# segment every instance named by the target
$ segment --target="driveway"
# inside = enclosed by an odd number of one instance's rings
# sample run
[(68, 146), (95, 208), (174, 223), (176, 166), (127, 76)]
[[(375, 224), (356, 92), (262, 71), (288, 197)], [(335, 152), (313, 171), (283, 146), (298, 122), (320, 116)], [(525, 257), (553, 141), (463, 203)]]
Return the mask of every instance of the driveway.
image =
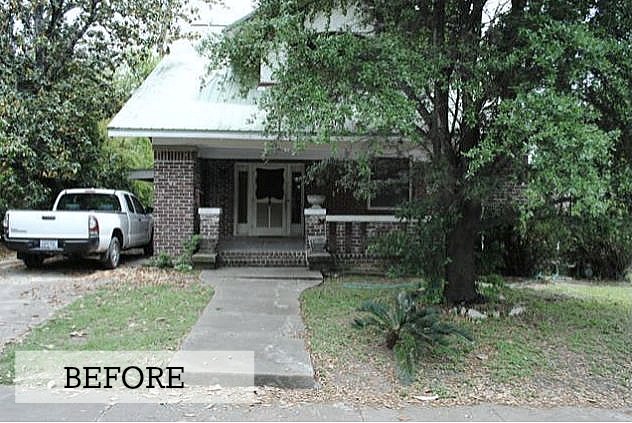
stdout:
[[(56, 310), (70, 303), (87, 292), (110, 282), (115, 271), (106, 271), (101, 269), (98, 262), (89, 260), (74, 260), (52, 259), (47, 260), (41, 269), (28, 269), (13, 255), (0, 259), (0, 352), (6, 343), (18, 339), (34, 326), (50, 318)], [(142, 261), (142, 255), (136, 254), (127, 254), (122, 257), (122, 268), (137, 265)]]

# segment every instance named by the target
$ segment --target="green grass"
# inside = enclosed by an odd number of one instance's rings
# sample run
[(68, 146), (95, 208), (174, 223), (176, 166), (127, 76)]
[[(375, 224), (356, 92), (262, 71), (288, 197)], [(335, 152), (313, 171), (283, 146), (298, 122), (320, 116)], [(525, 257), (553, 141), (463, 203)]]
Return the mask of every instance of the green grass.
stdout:
[(629, 341), (632, 336), (632, 287), (620, 285), (582, 285), (566, 283), (561, 283), (536, 289), (524, 288), (507, 290), (508, 303), (522, 303), (527, 310), (525, 314), (515, 318), (490, 319), (481, 324), (466, 323), (476, 335), (479, 344), (489, 347), (494, 354), (488, 365), (496, 381), (505, 381), (509, 379), (519, 379), (533, 375), (545, 365), (552, 371), (573, 367), (573, 361), (593, 363), (594, 372), (618, 380), (623, 384), (630, 383), (620, 365), (631, 362), (632, 346)]
[(128, 284), (103, 288), (78, 300), (57, 312), (54, 317), (31, 331), (21, 343), (8, 345), (0, 357), (0, 384), (11, 384), (13, 379), (13, 367), (15, 350), (65, 350), (69, 351), (90, 350), (172, 350), (177, 348), (212, 296), (213, 290), (209, 287), (196, 284), (180, 286), (169, 284), (162, 284), (147, 286), (137, 286)]
[[(343, 287), (343, 283), (360, 282), (356, 279), (331, 279), (319, 286), (304, 292), (301, 298), (305, 321), (308, 327), (312, 331), (310, 341), (312, 351), (337, 357), (350, 351), (356, 354), (362, 354), (362, 347), (369, 347), (379, 340), (379, 334), (372, 332), (360, 331), (351, 327), (351, 323), (354, 312), (365, 300), (373, 299), (377, 296), (385, 296), (397, 291), (385, 289), (360, 289)], [(370, 278), (369, 283), (382, 284), (386, 281), (375, 278)], [(367, 281), (367, 277), (360, 280)]]
[[(500, 310), (501, 318), (489, 318), (483, 321), (471, 321), (453, 314), (445, 314), (447, 319), (468, 330), (475, 339), (474, 344), (457, 340), (453, 348), (440, 348), (431, 356), (424, 359), (418, 377), (419, 383), (428, 386), (450, 376), (459, 382), (453, 386), (469, 386), (471, 380), (486, 380), (484, 383), (503, 384), (518, 388), (543, 382), (563, 385), (568, 373), (583, 379), (579, 383), (591, 386), (593, 376), (599, 376), (618, 385), (623, 393), (632, 388), (632, 285), (620, 285), (559, 283), (545, 286), (505, 288), (503, 294), (506, 298), (505, 302), (479, 307), (483, 311)], [(302, 297), (303, 312), (310, 334), (311, 349), (322, 362), (339, 362), (343, 358), (361, 361), (370, 358), (393, 362), (393, 356), (382, 346), (383, 340), (379, 333), (355, 330), (351, 325), (352, 318), (358, 315), (356, 310), (364, 300), (394, 295), (398, 290), (380, 289), (388, 280), (376, 278), (363, 278), (365, 282), (378, 284), (377, 289), (353, 289), (346, 285), (350, 279), (330, 279), (320, 286), (305, 292)], [(514, 304), (522, 304), (527, 312), (515, 318), (506, 315)], [(403, 280), (392, 280), (391, 284), (401, 284)]]

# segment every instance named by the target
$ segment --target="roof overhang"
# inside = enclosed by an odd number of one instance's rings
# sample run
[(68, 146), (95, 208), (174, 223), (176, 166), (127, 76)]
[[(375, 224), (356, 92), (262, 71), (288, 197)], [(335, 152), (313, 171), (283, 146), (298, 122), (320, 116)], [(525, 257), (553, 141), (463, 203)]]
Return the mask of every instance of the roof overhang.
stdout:
[(158, 138), (176, 138), (184, 140), (196, 139), (223, 140), (240, 140), (263, 141), (272, 141), (276, 138), (258, 132), (214, 131), (202, 130), (155, 129), (129, 128), (124, 128), (108, 127), (108, 137), (135, 137)]

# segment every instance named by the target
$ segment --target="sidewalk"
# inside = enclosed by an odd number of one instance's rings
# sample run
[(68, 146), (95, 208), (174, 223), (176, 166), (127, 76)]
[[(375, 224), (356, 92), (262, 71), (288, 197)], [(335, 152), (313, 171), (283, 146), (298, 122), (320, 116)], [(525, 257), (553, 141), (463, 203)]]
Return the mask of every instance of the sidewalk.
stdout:
[(561, 421), (632, 421), (632, 410), (614, 410), (590, 408), (570, 407), (544, 409), (490, 405), (484, 405), (441, 408), (437, 407), (411, 406), (399, 409), (356, 407), (342, 403), (321, 404), (323, 403), (289, 405), (279, 404), (268, 404), (249, 406), (190, 404), (121, 404), (110, 406), (95, 404), (15, 404), (12, 387), (0, 386), (0, 421), (212, 421), (382, 421)]

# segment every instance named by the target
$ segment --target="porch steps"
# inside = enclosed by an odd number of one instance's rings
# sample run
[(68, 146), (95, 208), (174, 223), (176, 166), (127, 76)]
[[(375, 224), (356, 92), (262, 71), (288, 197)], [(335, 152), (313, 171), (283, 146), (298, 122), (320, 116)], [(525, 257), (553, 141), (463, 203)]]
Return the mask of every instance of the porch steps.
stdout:
[(229, 267), (239, 267), (243, 266), (258, 267), (303, 267), (307, 266), (305, 251), (299, 250), (256, 251), (240, 250), (235, 250), (223, 251), (220, 247), (219, 254), (219, 265)]

